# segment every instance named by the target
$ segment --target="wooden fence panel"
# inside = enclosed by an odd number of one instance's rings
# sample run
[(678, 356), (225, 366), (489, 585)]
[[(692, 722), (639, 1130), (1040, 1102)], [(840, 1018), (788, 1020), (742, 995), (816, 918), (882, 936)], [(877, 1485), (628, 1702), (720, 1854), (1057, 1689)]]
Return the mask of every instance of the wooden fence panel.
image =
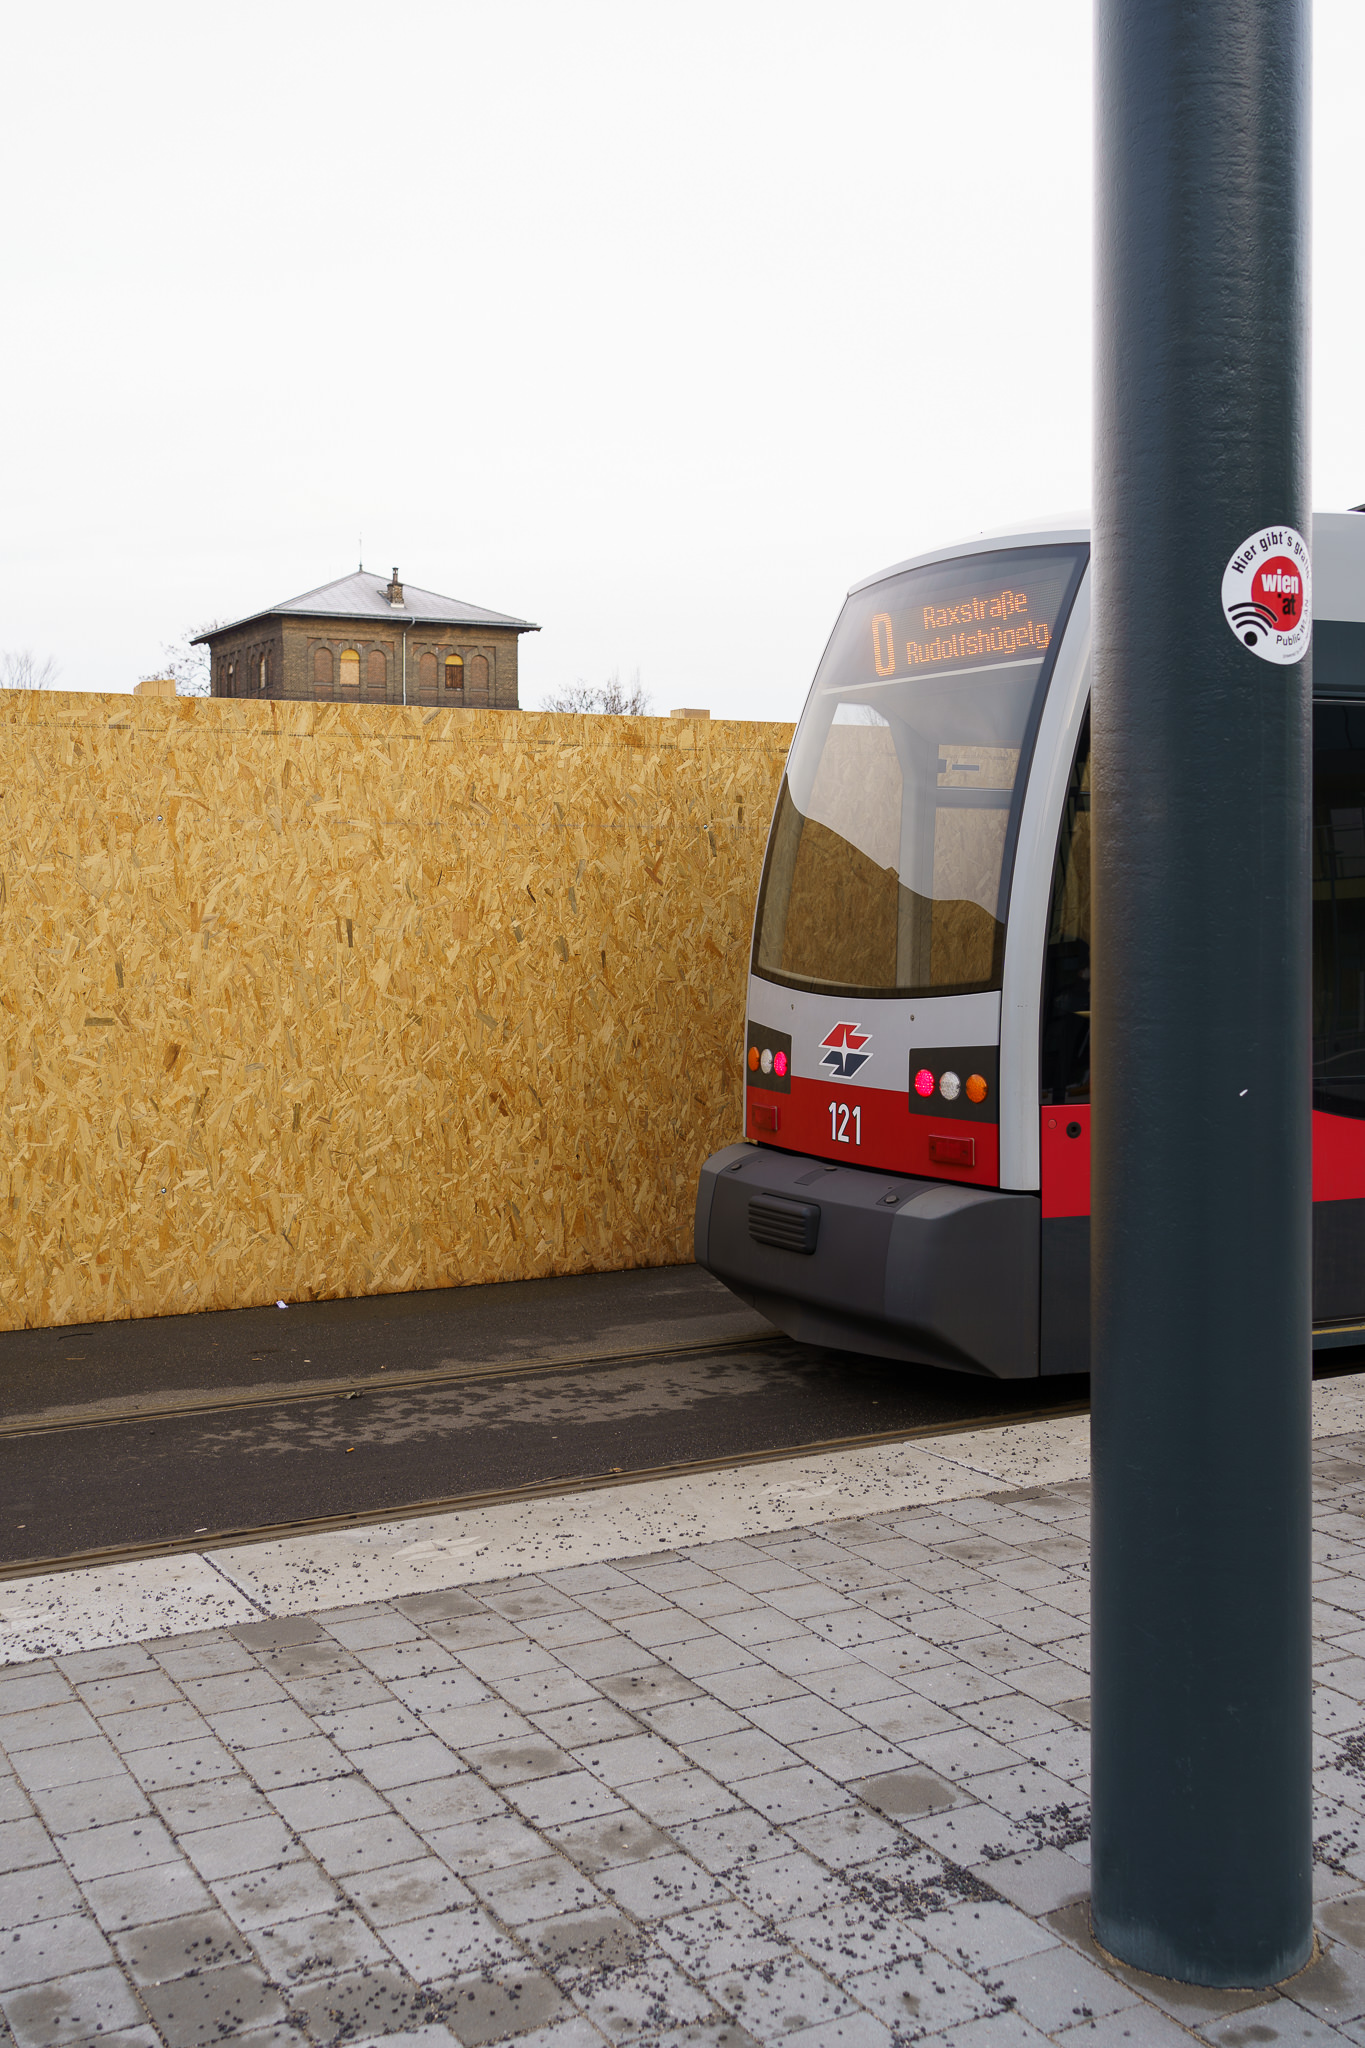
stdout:
[(763, 847), (792, 729), (775, 725), (292, 703), (43, 695), (0, 702), (0, 1328), (668, 1263), (688, 1258), (696, 1166), (741, 1128), (741, 1038), (750, 927)]

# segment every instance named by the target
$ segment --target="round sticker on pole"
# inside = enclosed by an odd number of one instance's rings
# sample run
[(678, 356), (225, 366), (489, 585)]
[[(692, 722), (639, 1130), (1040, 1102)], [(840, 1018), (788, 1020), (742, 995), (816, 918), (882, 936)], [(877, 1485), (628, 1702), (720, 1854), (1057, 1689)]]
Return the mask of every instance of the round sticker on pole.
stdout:
[(1263, 660), (1280, 665), (1298, 662), (1307, 651), (1312, 621), (1310, 556), (1306, 542), (1293, 527), (1271, 525), (1252, 535), (1235, 551), (1224, 573), (1221, 592), (1224, 614), (1231, 629), (1246, 648)]

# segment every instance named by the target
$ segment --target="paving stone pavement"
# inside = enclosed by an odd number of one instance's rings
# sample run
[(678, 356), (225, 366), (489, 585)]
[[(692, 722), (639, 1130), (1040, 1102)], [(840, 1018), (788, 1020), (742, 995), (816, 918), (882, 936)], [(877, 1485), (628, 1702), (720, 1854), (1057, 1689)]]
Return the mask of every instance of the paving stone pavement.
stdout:
[(1080, 2048), (1162, 2048), (1194, 2037), (1216, 2048), (1365, 2041), (1365, 1433), (1317, 1445), (1317, 1842), (1321, 1957), (1278, 1995), (1201, 1994), (1108, 1967), (1088, 1936), (1088, 1484), (1036, 1487), (804, 1529), (19, 1665), (0, 1673), (0, 2009), (17, 2048), (365, 2043), (418, 2048), (585, 2048), (604, 2042), (878, 2048), (915, 2040), (1000, 2048), (1063, 2040)]

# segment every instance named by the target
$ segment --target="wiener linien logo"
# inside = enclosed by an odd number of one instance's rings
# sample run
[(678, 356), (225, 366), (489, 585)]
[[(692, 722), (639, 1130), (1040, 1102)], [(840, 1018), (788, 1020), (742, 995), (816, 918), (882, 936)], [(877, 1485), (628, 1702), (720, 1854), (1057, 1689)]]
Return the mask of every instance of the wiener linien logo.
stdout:
[(825, 1049), (821, 1063), (837, 1078), (851, 1079), (872, 1056), (862, 1049), (870, 1042), (870, 1034), (861, 1034), (856, 1023), (839, 1022), (820, 1043)]

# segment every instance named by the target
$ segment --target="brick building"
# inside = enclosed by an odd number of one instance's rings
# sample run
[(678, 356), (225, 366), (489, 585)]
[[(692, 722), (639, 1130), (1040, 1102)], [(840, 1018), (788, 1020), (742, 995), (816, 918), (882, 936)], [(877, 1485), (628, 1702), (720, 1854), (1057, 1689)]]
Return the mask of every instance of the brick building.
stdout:
[(518, 638), (539, 628), (532, 623), (399, 583), (397, 568), (389, 581), (362, 568), (349, 576), (197, 637), (211, 652), (214, 697), (254, 697), (514, 708), (518, 706)]

